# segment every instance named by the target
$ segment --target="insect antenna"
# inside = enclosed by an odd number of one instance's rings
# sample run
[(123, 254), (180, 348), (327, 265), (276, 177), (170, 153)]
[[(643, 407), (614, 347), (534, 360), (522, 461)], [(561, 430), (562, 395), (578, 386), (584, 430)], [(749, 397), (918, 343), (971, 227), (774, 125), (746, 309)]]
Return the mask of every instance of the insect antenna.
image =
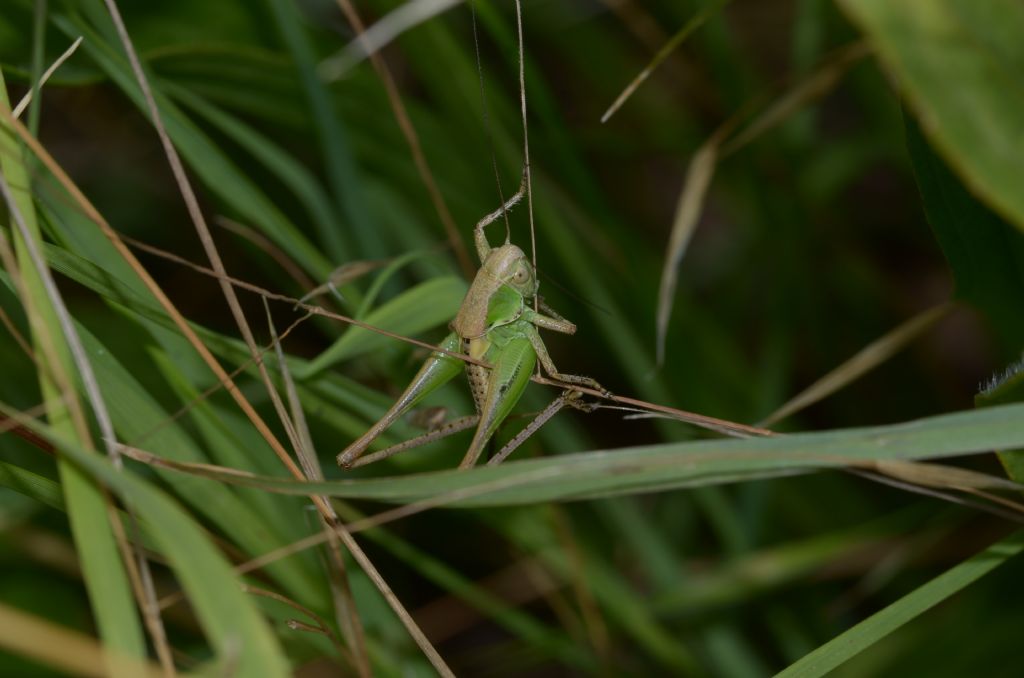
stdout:
[[(523, 132), (523, 178), (526, 194), (531, 241), (531, 249), (534, 272), (537, 273), (537, 255), (532, 196), (531, 170), (530, 166), (527, 115), (525, 84), (524, 49), (522, 19), (521, 0), (515, 0), (517, 29), (520, 96), (520, 102)], [(535, 311), (539, 311), (539, 301), (535, 298)]]
[[(470, 4), (471, 14), (471, 21), (476, 63), (479, 85), (483, 124), (499, 197), (499, 204), (504, 205), (506, 201), (502, 187), (497, 161), (496, 154), (487, 102), (478, 34), (476, 14), (476, 0), (471, 0)], [(507, 210), (502, 212), (506, 228), (506, 244), (510, 243), (510, 224)]]
[[(516, 10), (517, 43), (520, 107), (523, 130), (523, 157), (522, 184), (519, 190), (525, 193), (528, 209), (533, 268), (537, 272), (537, 252), (532, 197), (532, 180), (530, 168), (527, 114), (525, 84), (525, 68), (521, 2), (516, 0), (515, 6)], [(504, 193), (502, 189), (487, 106), (476, 18), (475, 2), (471, 1), (472, 28), (482, 107), (485, 132), (490, 152), (501, 204), (505, 204)], [(510, 224), (507, 210), (502, 210), (506, 228), (506, 244), (510, 243)]]
[(613, 313), (606, 308), (588, 299), (573, 291), (546, 272), (542, 273), (538, 272), (539, 277), (543, 279), (545, 283), (551, 285), (570, 298), (606, 315), (611, 316)]

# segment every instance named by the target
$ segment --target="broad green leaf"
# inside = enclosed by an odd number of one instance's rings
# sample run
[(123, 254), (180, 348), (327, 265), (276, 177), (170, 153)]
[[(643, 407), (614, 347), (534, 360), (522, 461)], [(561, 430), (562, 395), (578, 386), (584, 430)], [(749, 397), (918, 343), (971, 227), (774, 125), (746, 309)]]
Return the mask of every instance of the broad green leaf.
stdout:
[(1024, 235), (1013, 228), (973, 197), (931, 149), (914, 120), (906, 118), (907, 143), (926, 214), (955, 278), (957, 296), (978, 308), (997, 332), (1009, 356), (1016, 357), (1024, 344)]
[(839, 3), (872, 40), (880, 58), (897, 77), (927, 135), (976, 194), (1019, 228), (1024, 230), (1024, 195), (1019, 182), (1024, 173), (1024, 91), (1020, 84), (1024, 76), (1024, 5), (1017, 0), (843, 0)]
[[(907, 142), (926, 213), (955, 277), (958, 296), (969, 302), (981, 311), (1002, 341), (1008, 358), (1016, 358), (1024, 345), (1024, 236), (975, 199), (930, 148), (916, 123), (906, 118)], [(1003, 380), (998, 379), (975, 398), (979, 406), (1024, 401), (1019, 387), (1020, 373), (1010, 369)], [(1018, 451), (1000, 451), (1000, 459), (1012, 480), (1024, 481), (1024, 454)]]

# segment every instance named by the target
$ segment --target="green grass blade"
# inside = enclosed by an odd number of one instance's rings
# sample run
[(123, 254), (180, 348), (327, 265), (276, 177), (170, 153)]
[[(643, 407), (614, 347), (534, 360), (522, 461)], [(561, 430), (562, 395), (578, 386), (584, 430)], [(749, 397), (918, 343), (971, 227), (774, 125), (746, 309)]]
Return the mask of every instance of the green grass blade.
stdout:
[[(308, 241), (300, 230), (293, 225), (255, 184), (233, 164), (226, 155), (164, 96), (157, 81), (151, 80), (155, 97), (169, 135), (182, 156), (207, 188), (231, 206), (241, 217), (261, 230), (316, 278), (325, 278), (334, 267), (318, 248)], [(104, 43), (90, 27), (79, 19), (73, 21), (63, 17), (56, 17), (55, 22), (68, 36), (83, 34), (87, 37), (82, 47), (138, 107), (144, 108), (142, 97), (127, 65), (115, 47)]]
[[(146, 645), (132, 592), (110, 521), (107, 501), (98, 487), (74, 467), (62, 461), (59, 470), (72, 529), (93, 611), (103, 640), (114, 651), (130, 658), (146, 657)], [(34, 268), (21, 235), (12, 227), (22, 286), (37, 354), (47, 367), (38, 371), (38, 378), (45, 402), (48, 421), (62, 434), (85, 446), (91, 446), (87, 432), (73, 422), (67, 405), (62, 397), (64, 391), (74, 389), (71, 356), (57, 315), (43, 286), (42, 273)], [(30, 175), (22, 160), (21, 150), (10, 127), (5, 123), (0, 126), (0, 180), (11, 186), (17, 208), (37, 249), (41, 249), (42, 242), (30, 191)], [(5, 82), (0, 72), (0, 110), (9, 113), (10, 109)], [(39, 350), (44, 341), (52, 347), (50, 351)], [(121, 675), (123, 670), (110, 667)], [(72, 390), (68, 397), (76, 398)]]
[[(427, 579), (475, 608), (523, 640), (538, 646), (567, 665), (582, 668), (594, 669), (592, 658), (570, 644), (564, 634), (541, 623), (525, 612), (504, 601), (485, 587), (479, 585), (428, 552), (418, 548), (384, 528), (375, 528), (361, 533), (367, 538), (410, 566)], [(350, 508), (343, 506), (338, 511), (349, 522), (364, 517)]]
[[(363, 254), (378, 258), (386, 253), (378, 226), (373, 223), (365, 204), (364, 191), (359, 170), (354, 160), (350, 142), (327, 89), (316, 72), (316, 59), (311, 42), (300, 20), (297, 5), (289, 0), (266, 0), (276, 24), (290, 52), (310, 106), (333, 196), (346, 218), (348, 229), (360, 242)], [(340, 263), (350, 252), (339, 223), (330, 239), (324, 243), (335, 262)]]
[(43, 504), (62, 511), (66, 508), (60, 484), (55, 481), (11, 463), (0, 462), (0, 485), (37, 500)]
[[(335, 210), (323, 189), (310, 171), (280, 147), (241, 120), (218, 108), (189, 90), (169, 83), (166, 87), (168, 94), (223, 133), (250, 153), (281, 181), (302, 203), (321, 240), (328, 243), (340, 231)], [(336, 244), (330, 251), (331, 261), (340, 262), (342, 254), (335, 254), (335, 250), (342, 252), (346, 251)]]
[(844, 467), (853, 462), (877, 460), (914, 460), (983, 453), (993, 449), (1024, 446), (1024, 404), (1014, 404), (938, 416), (894, 425), (740, 440), (712, 440), (595, 451), (508, 463), (499, 466), (406, 475), (400, 477), (303, 483), (286, 479), (218, 474), (219, 479), (291, 494), (315, 494), (405, 503), (448, 495), (452, 506), (504, 506), (552, 501), (576, 500), (620, 494), (631, 494)]
[(825, 675), (873, 644), (885, 638), (895, 630), (979, 579), (1024, 550), (1024, 532), (1018, 532), (986, 549), (968, 560), (950, 569), (807, 655), (777, 675), (783, 678), (811, 678)]
[[(289, 676), (288, 664), (274, 635), (251, 599), (244, 594), (238, 578), (227, 561), (205, 535), (201, 527), (172, 499), (128, 470), (118, 471), (104, 458), (84, 450), (46, 427), (24, 419), (22, 423), (50, 440), (83, 475), (105, 486), (122, 500), (131, 504), (177, 575), (202, 626), (219, 656), (222, 670), (248, 676)], [(16, 416), (12, 411), (4, 409), (7, 416)]]
[[(80, 332), (100, 378), (118, 434), (127, 445), (142, 438), (142, 447), (183, 460), (202, 462), (210, 460), (193, 439), (177, 422), (168, 423), (169, 416), (118, 360), (116, 355), (82, 327)], [(229, 488), (217, 483), (203, 482), (181, 482), (181, 478), (164, 473), (161, 477), (198, 515), (202, 515), (248, 553), (258, 554), (272, 550), (291, 540), (300, 538), (306, 534), (298, 530), (279, 535), (260, 517), (260, 513)], [(307, 604), (314, 604), (323, 591), (313, 583), (310, 573), (295, 567), (293, 562), (285, 561), (270, 567), (270, 574), (294, 596)], [(294, 525), (303, 525), (301, 509), (290, 503), (278, 503), (278, 511), (283, 513), (292, 508)]]

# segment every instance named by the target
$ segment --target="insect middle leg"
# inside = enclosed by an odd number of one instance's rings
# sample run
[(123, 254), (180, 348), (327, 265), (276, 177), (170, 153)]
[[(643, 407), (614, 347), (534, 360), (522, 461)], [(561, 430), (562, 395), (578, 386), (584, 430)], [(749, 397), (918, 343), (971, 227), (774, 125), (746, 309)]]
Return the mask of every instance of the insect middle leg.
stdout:
[[(527, 330), (527, 336), (536, 353), (538, 359), (542, 367), (549, 377), (563, 383), (590, 387), (600, 392), (607, 397), (611, 393), (592, 378), (584, 376), (561, 373), (557, 369), (547, 350), (545, 345), (536, 328), (531, 325)], [(530, 322), (536, 322), (536, 315)]]
[(487, 461), (486, 465), (496, 465), (501, 463), (557, 413), (567, 406), (589, 413), (596, 409), (596, 404), (583, 402), (581, 398), (582, 394), (578, 391), (566, 390), (542, 411), (523, 429), (505, 444), (500, 451)]

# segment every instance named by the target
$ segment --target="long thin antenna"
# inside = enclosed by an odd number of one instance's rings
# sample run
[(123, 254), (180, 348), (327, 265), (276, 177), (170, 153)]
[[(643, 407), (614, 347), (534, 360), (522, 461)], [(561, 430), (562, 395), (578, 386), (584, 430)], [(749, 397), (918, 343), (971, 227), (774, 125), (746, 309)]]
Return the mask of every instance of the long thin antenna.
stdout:
[[(537, 272), (537, 255), (532, 196), (532, 189), (529, 150), (525, 82), (524, 49), (522, 22), (521, 0), (515, 0), (518, 40), (519, 77), (521, 112), (523, 131), (523, 175), (525, 183), (531, 240), (531, 247), (534, 271)], [(539, 311), (539, 298), (534, 297), (535, 311)]]
[[(506, 201), (502, 187), (488, 109), (477, 28), (475, 1), (471, 0), (470, 4), (472, 23), (472, 29), (479, 86), (484, 130), (490, 155), (500, 201), (499, 205), (504, 205)], [(507, 210), (503, 210), (502, 214), (504, 218), (506, 229), (506, 243), (510, 241), (510, 223)]]

